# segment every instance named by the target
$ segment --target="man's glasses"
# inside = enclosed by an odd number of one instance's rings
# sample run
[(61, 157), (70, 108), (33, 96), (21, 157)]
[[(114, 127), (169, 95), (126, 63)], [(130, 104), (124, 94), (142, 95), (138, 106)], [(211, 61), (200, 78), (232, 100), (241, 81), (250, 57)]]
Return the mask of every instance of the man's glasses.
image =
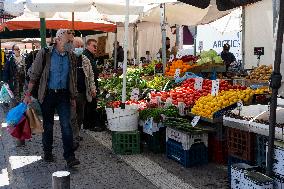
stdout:
[(19, 51), (21, 49), (14, 49), (14, 51)]
[(75, 32), (73, 31), (68, 31), (67, 34), (68, 34), (71, 35), (69, 34), (75, 35)]

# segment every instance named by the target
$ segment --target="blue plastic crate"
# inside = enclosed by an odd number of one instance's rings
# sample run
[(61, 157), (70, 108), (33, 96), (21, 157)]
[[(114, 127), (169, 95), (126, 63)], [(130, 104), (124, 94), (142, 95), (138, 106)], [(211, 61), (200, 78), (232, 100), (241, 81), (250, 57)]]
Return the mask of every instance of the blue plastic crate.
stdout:
[(208, 150), (204, 143), (199, 143), (193, 144), (189, 150), (184, 150), (181, 143), (175, 141), (171, 139), (168, 139), (167, 143), (166, 148), (167, 157), (176, 161), (183, 165), (185, 167), (189, 167), (197, 165), (207, 164), (208, 162)]
[(228, 156), (228, 164), (227, 166), (228, 170), (228, 174), (227, 172), (228, 176), (228, 180), (230, 185), (231, 185), (231, 165), (233, 164), (240, 163), (244, 163), (250, 165), (251, 165), (253, 164), (249, 161), (240, 159), (236, 157), (232, 156)]
[(266, 144), (268, 141), (268, 137), (266, 136), (261, 135), (257, 135), (256, 137), (255, 150), (255, 161), (256, 165), (261, 167), (264, 168), (266, 167)]

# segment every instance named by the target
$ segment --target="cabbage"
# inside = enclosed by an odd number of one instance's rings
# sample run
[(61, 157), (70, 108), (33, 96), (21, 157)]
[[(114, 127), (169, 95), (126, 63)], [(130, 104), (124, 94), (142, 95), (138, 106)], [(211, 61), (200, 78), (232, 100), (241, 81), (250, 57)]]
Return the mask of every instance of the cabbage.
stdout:
[(213, 58), (214, 62), (217, 64), (223, 64), (223, 61), (221, 57), (219, 56), (217, 56)]

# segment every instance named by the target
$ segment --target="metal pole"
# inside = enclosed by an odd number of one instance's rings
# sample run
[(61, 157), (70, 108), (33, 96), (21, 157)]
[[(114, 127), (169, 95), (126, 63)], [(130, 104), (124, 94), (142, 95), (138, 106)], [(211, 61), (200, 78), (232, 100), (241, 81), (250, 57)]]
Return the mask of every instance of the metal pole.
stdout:
[(125, 24), (124, 41), (124, 55), (123, 72), (123, 82), (122, 99), (122, 103), (125, 103), (126, 99), (126, 81), (127, 65), (127, 59), (128, 43), (128, 32), (129, 26), (128, 28), (129, 24), (129, 0), (126, 0), (126, 7)]
[(242, 65), (241, 63), (242, 70), (244, 70), (245, 60), (245, 34), (246, 34), (245, 30), (246, 32), (245, 28), (246, 30), (245, 23), (246, 23), (245, 20), (245, 6), (243, 6), (242, 9), (242, 30), (241, 34), (242, 42), (242, 48), (241, 46), (242, 52)]
[(165, 14), (165, 3), (161, 4), (160, 5), (160, 14), (161, 22), (162, 38), (162, 58), (163, 70), (163, 74), (165, 74), (165, 70), (167, 61), (166, 52), (166, 31)]
[(117, 30), (116, 28), (115, 33), (114, 48), (114, 69), (117, 69)]
[(41, 44), (41, 48), (47, 47), (46, 46), (46, 23), (45, 18), (40, 18), (40, 30)]
[(180, 36), (181, 38), (180, 33), (180, 26), (178, 25), (176, 25), (176, 46), (179, 47), (180, 45)]
[(280, 1), (280, 8), (278, 22), (278, 29), (277, 34), (276, 47), (274, 65), (274, 70), (271, 79), (272, 94), (270, 106), (269, 128), (269, 135), (268, 148), (267, 165), (266, 175), (271, 176), (273, 175), (273, 173), (274, 145), (275, 133), (276, 115), (277, 101), (278, 90), (281, 85), (280, 68), (281, 61), (282, 47), (283, 42), (284, 20), (284, 1)]
[(76, 30), (74, 28), (74, 12), (72, 12), (72, 30)]
[(193, 26), (195, 27), (194, 32), (194, 37), (193, 35), (194, 39), (194, 56), (196, 56), (197, 52), (197, 39), (196, 41), (197, 37), (197, 26)]
[(138, 33), (137, 24), (134, 24), (133, 33), (134, 34), (133, 37), (134, 35), (133, 40), (134, 52), (134, 56), (135, 62), (134, 62), (136, 66), (139, 62), (138, 57)]

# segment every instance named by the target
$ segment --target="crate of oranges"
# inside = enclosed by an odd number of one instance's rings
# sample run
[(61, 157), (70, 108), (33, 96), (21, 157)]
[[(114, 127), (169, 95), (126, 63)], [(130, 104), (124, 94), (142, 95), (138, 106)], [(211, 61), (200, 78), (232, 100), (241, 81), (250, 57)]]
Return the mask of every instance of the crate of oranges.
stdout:
[(184, 73), (191, 69), (191, 68), (195, 67), (194, 65), (190, 65), (188, 62), (184, 62), (181, 60), (175, 60), (177, 61), (173, 61), (169, 66), (168, 65), (165, 71), (166, 76), (171, 76), (172, 78), (175, 74), (176, 69), (180, 69), (181, 76), (185, 74)]

